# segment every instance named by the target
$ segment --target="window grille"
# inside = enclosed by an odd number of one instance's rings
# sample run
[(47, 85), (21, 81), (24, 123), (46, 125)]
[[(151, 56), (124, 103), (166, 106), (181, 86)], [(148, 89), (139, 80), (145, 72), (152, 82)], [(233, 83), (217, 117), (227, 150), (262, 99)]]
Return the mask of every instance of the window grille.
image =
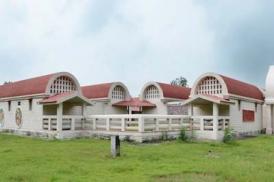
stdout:
[(145, 91), (145, 99), (155, 99), (160, 98), (160, 93), (157, 87), (153, 85), (149, 86)]
[(65, 76), (61, 76), (57, 78), (53, 83), (50, 88), (50, 93), (53, 94), (57, 94), (67, 92), (76, 91), (77, 89), (77, 88), (74, 82), (71, 78)]
[(112, 91), (112, 99), (119, 100), (125, 100), (126, 96), (125, 89), (124, 88), (120, 86), (116, 86)]
[(207, 77), (205, 78), (199, 83), (198, 88), (196, 94), (200, 94), (213, 95), (221, 95), (222, 93), (222, 86), (218, 80), (214, 77)]

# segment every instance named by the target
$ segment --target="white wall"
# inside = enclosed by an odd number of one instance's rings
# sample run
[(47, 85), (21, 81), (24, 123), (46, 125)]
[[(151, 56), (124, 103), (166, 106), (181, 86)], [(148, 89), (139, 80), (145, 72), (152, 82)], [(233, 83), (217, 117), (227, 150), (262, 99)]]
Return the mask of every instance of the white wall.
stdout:
[[(257, 113), (255, 107), (255, 103), (245, 101), (241, 101), (241, 108), (239, 111), (238, 101), (236, 100), (231, 100), (235, 102), (235, 104), (230, 106), (230, 120), (231, 126), (234, 131), (242, 133), (245, 132), (254, 132), (258, 131), (262, 129), (262, 106), (261, 104), (257, 104)], [(250, 110), (255, 111), (255, 121), (253, 122), (243, 122), (243, 110)]]
[(116, 107), (112, 106), (112, 103), (105, 101), (93, 101), (92, 104), (94, 105), (90, 106), (87, 106), (87, 114), (90, 115), (96, 115), (113, 114), (127, 114), (128, 112), (126, 108), (124, 108)]
[[(37, 131), (41, 131), (42, 129), (42, 109), (43, 111), (42, 105), (38, 104), (39, 99), (33, 99), (32, 109), (30, 112), (29, 107), (29, 101), (25, 100), (11, 101), (11, 109), (12, 110), (8, 111), (8, 102), (0, 102), (0, 106), (4, 111), (4, 118), (5, 116), (3, 129), (19, 129), (16, 123), (15, 118), (16, 109), (20, 107), (22, 114), (22, 125), (20, 128), (22, 130)], [(20, 101), (22, 105), (18, 106), (18, 105), (18, 101)]]
[(146, 100), (156, 105), (156, 107), (154, 108), (148, 109), (148, 108), (143, 110), (143, 114), (152, 114), (167, 115), (168, 113), (167, 106), (168, 105), (164, 103), (160, 100), (162, 99), (148, 99)]

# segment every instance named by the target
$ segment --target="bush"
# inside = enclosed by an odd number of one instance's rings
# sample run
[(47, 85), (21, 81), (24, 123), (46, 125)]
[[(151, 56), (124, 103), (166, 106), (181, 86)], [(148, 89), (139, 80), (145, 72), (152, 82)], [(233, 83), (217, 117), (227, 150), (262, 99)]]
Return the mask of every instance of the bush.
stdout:
[(184, 126), (180, 131), (179, 139), (182, 141), (183, 141), (187, 142), (189, 139), (188, 135), (187, 137), (186, 129)]
[(163, 131), (161, 137), (162, 142), (163, 141), (167, 141), (168, 139), (168, 135), (167, 131)]
[(225, 143), (232, 143), (230, 142), (234, 141), (234, 137), (233, 130), (229, 128), (226, 128), (224, 132), (224, 136), (223, 141)]

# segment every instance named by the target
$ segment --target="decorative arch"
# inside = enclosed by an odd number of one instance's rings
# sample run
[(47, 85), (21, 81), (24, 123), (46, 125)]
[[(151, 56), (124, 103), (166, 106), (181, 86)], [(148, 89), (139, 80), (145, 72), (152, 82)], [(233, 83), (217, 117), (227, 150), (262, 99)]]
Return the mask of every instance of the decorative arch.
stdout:
[(46, 93), (49, 95), (53, 95), (68, 92), (76, 91), (81, 93), (81, 91), (80, 86), (78, 81), (72, 74), (64, 72), (65, 73), (60, 73), (53, 76), (48, 83)]
[(147, 100), (152, 99), (156, 99), (163, 98), (163, 92), (161, 88), (158, 83), (154, 82), (150, 82), (146, 84), (145, 84), (143, 88), (142, 89), (141, 94), (141, 98)]
[(227, 87), (223, 79), (220, 75), (213, 73), (206, 73), (199, 77), (194, 84), (193, 88), (191, 91), (191, 96), (198, 95), (215, 95), (219, 96), (228, 95), (228, 92)]
[(128, 89), (124, 84), (120, 82), (115, 82), (117, 83), (113, 83), (109, 91), (109, 94), (108, 95), (109, 99), (116, 100), (125, 100), (131, 97), (130, 96)]

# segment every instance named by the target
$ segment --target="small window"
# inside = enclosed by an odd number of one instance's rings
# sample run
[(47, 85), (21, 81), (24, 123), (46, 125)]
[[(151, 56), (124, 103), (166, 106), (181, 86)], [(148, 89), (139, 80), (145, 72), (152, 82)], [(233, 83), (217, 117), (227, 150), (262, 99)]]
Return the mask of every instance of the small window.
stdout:
[(240, 112), (241, 108), (241, 100), (238, 100), (238, 109)]
[(29, 99), (29, 111), (32, 111), (33, 99)]
[(21, 106), (21, 102), (19, 100), (18, 105), (19, 106)]
[(243, 122), (254, 122), (255, 120), (255, 112), (250, 110), (243, 110)]
[(8, 101), (8, 111), (11, 111), (11, 101)]
[(257, 112), (258, 108), (258, 104), (256, 102), (255, 104), (255, 112)]

